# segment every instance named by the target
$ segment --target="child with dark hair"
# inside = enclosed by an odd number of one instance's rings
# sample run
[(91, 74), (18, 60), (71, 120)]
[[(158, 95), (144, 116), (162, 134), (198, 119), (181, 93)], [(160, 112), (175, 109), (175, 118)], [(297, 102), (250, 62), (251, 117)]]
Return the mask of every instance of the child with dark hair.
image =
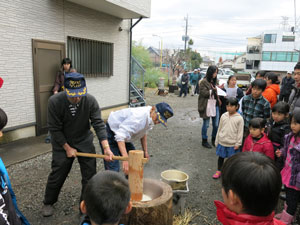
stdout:
[(244, 120), (244, 139), (249, 133), (249, 124), (250, 120), (257, 117), (262, 118), (266, 120), (270, 118), (271, 109), (270, 108), (270, 104), (262, 95), (262, 94), (266, 87), (266, 81), (262, 79), (257, 79), (252, 82), (252, 93), (249, 95), (244, 96), (242, 100), (242, 112)]
[(275, 216), (286, 224), (289, 225), (293, 222), (296, 212), (298, 203), (300, 199), (300, 172), (299, 167), (300, 169), (300, 110), (298, 109), (293, 113), (290, 126), (292, 131), (287, 135), (285, 137), (284, 147), (280, 150), (275, 151), (278, 158), (282, 156), (285, 163), (284, 167), (281, 172), (282, 182), (284, 184), (286, 193), (286, 203), (284, 209), (281, 213)]
[(221, 175), (221, 169), (223, 165), (224, 159), (230, 157), (238, 152), (240, 147), (242, 144), (243, 134), (244, 122), (242, 117), (237, 111), (239, 107), (238, 100), (232, 97), (227, 99), (227, 103), (226, 106), (227, 112), (222, 115), (220, 121), (216, 138), (215, 145), (217, 146), (216, 150), (216, 154), (219, 156), (218, 161), (218, 169), (213, 176), (214, 179), (218, 179)]
[(98, 173), (91, 178), (88, 183), (83, 196), (83, 200), (80, 205), (81, 211), (86, 215), (84, 219), (81, 223), (81, 225), (117, 225), (120, 220), (122, 215), (131, 212), (132, 204), (130, 200), (131, 195), (130, 193), (128, 181), (122, 176), (118, 173), (113, 171), (104, 171)]
[[(265, 79), (265, 76), (266, 72), (264, 71), (257, 71), (255, 75), (255, 79)], [(249, 85), (251, 86), (247, 89), (246, 94), (246, 95), (250, 95), (252, 92), (252, 85)]]
[[(278, 151), (277, 150), (282, 148), (284, 144), (284, 136), (288, 133), (290, 132), (290, 126), (288, 121), (289, 113), (289, 105), (285, 102), (277, 102), (272, 109), (272, 118), (268, 121), (267, 126), (267, 135), (269, 139), (270, 139), (272, 143), (274, 148), (274, 152)], [(280, 169), (282, 169), (283, 165), (283, 161), (275, 155), (275, 162), (276, 166)]]
[(264, 119), (260, 118), (255, 118), (250, 121), (249, 125), (249, 129), (250, 133), (248, 136), (245, 140), (243, 147), (243, 152), (249, 151), (258, 152), (262, 153), (274, 160), (274, 149), (272, 143), (264, 132), (265, 130), (266, 121)]
[(255, 225), (259, 224), (264, 225), (284, 225), (284, 223), (274, 218), (274, 210), (277, 204), (279, 195), (281, 188), (281, 179), (279, 171), (271, 160), (262, 154), (254, 152), (242, 152), (233, 156), (226, 161), (222, 169), (222, 195), (225, 202), (215, 201), (218, 220), (224, 225), (240, 225), (244, 224), (251, 225)]
[(278, 79), (278, 75), (274, 73), (270, 72), (266, 74), (266, 78), (267, 86), (265, 90), (262, 95), (268, 100), (271, 106), (272, 109), (277, 102), (277, 97), (280, 93), (280, 85), (279, 87), (280, 82)]
[[(23, 215), (18, 208), (15, 194), (14, 194), (6, 168), (1, 158), (0, 159), (0, 224), (3, 225), (29, 225), (29, 223), (25, 217)], [(8, 120), (7, 117), (6, 113), (0, 108), (0, 137), (4, 136), (3, 135), (2, 130), (6, 125)]]
[(223, 90), (226, 92), (226, 97), (220, 96), (219, 97), (222, 103), (220, 109), (220, 117), (223, 116), (221, 115), (227, 111), (226, 106), (227, 101), (225, 100), (231, 97), (237, 98), (237, 99), (239, 102), (244, 95), (243, 90), (237, 86), (237, 79), (235, 75), (230, 75), (227, 82), (224, 86)]

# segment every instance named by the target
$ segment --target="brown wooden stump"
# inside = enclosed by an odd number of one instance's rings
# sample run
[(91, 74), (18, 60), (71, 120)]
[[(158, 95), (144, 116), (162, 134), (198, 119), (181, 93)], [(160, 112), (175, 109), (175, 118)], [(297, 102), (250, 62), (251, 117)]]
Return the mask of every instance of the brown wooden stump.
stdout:
[(171, 186), (161, 181), (152, 179), (144, 179), (143, 186), (143, 193), (149, 196), (152, 200), (144, 202), (133, 201), (133, 205), (132, 210), (129, 214), (123, 216), (119, 224), (130, 225), (173, 225), (173, 213), (172, 208), (173, 192)]

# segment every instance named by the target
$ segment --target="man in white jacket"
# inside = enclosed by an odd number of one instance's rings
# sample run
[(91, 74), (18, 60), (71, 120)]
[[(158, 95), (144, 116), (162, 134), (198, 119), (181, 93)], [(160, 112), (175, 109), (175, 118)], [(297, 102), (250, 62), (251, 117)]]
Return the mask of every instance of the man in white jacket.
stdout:
[[(149, 155), (147, 145), (147, 132), (152, 129), (154, 125), (155, 125), (160, 123), (167, 127), (167, 119), (173, 116), (173, 111), (171, 107), (166, 103), (162, 102), (157, 104), (154, 106), (149, 106), (134, 108), (129, 108), (110, 113), (106, 126), (108, 140), (111, 150), (115, 156), (122, 156), (127, 157), (130, 150), (134, 150), (135, 148), (132, 142), (134, 140), (140, 140), (144, 153), (144, 157), (149, 158)], [(119, 162), (120, 161), (116, 160), (111, 162), (104, 161), (104, 165), (106, 170), (119, 171)], [(122, 166), (124, 173), (128, 175), (128, 162), (123, 160)]]

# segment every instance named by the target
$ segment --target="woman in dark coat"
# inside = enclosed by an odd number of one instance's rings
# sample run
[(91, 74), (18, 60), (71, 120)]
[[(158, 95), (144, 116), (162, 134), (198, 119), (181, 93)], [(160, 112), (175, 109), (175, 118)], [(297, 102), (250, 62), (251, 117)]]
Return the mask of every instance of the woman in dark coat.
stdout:
[(200, 115), (201, 118), (203, 118), (202, 133), (202, 146), (206, 147), (207, 148), (212, 148), (210, 144), (208, 143), (207, 138), (208, 140), (207, 132), (209, 125), (210, 119), (211, 118), (207, 116), (206, 112), (209, 96), (210, 98), (210, 93), (212, 94), (217, 101), (216, 102), (216, 115), (215, 117), (211, 117), (212, 119), (213, 130), (212, 133), (212, 145), (215, 146), (215, 140), (217, 132), (219, 120), (219, 100), (218, 98), (216, 86), (218, 69), (216, 66), (209, 66), (205, 77), (203, 80), (199, 81), (199, 88), (198, 107), (198, 111)]

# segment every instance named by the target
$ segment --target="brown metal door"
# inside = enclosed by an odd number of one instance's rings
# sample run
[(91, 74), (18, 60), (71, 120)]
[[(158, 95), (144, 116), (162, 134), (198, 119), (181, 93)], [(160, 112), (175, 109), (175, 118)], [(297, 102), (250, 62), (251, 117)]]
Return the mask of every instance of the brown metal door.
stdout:
[(33, 58), (34, 80), (35, 95), (36, 127), (36, 134), (39, 135), (47, 133), (47, 105), (49, 97), (52, 95), (52, 90), (55, 80), (56, 74), (60, 68), (61, 61), (65, 56), (65, 43), (60, 43), (47, 41), (37, 40), (33, 40)]

